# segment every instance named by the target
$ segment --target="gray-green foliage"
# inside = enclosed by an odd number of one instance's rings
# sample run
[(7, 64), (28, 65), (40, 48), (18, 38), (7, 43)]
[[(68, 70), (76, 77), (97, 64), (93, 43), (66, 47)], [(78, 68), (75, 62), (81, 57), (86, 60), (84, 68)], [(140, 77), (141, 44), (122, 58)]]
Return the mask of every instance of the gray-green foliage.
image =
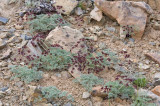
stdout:
[(65, 26), (69, 25), (63, 18), (60, 14), (54, 14), (50, 16), (46, 14), (39, 14), (41, 15), (36, 15), (36, 17), (32, 16), (32, 18), (35, 18), (27, 23), (31, 26), (30, 27), (31, 31), (33, 32), (37, 31), (44, 32), (51, 30), (58, 26)]
[(107, 60), (107, 62), (106, 59), (105, 60), (107, 63), (107, 66), (115, 69), (116, 71), (123, 72), (123, 73), (127, 71), (125, 68), (119, 65), (120, 64), (122, 63), (119, 59), (117, 54), (111, 50), (109, 49), (105, 49), (102, 51), (106, 54), (108, 54), (107, 58), (111, 59), (110, 60), (110, 61)]
[(79, 82), (86, 90), (90, 91), (93, 89), (91, 88), (97, 85), (103, 85), (104, 83), (103, 79), (98, 78), (98, 77), (91, 73), (92, 74), (83, 74), (78, 78), (74, 81), (77, 82)]
[[(92, 54), (92, 53), (86, 56), (86, 69), (89, 70), (94, 70), (98, 72), (99, 69), (99, 72), (102, 68), (103, 70), (105, 66), (109, 66), (110, 62), (106, 60), (108, 59), (106, 58), (105, 58), (103, 54), (99, 52), (95, 54), (96, 55)], [(102, 58), (103, 56), (103, 60), (102, 60), (99, 58), (97, 58), (101, 56)]]
[(108, 60), (108, 65), (111, 66), (115, 65), (119, 63), (118, 55), (109, 49), (104, 49), (103, 52), (104, 53), (109, 55), (107, 56), (110, 60), (109, 62)]
[(74, 100), (71, 94), (70, 96), (66, 91), (62, 91), (58, 89), (54, 86), (47, 86), (49, 87), (44, 87), (41, 89), (42, 93), (43, 96), (47, 99), (56, 99), (64, 97), (67, 97), (68, 100), (72, 100), (73, 101)]
[(134, 88), (131, 86), (127, 86), (123, 84), (122, 85), (119, 81), (115, 81), (113, 82), (110, 81), (108, 82), (103, 86), (106, 87), (109, 89), (110, 89), (108, 93), (108, 98), (115, 98), (119, 96), (121, 96), (119, 97), (123, 99), (130, 98), (132, 95), (133, 97), (134, 92)]
[(153, 100), (152, 99), (144, 95), (142, 96), (137, 95), (137, 96), (134, 97), (134, 100), (132, 104), (130, 105), (133, 106), (159, 106), (154, 103), (148, 103)]
[(72, 55), (71, 53), (66, 51), (66, 50), (56, 47), (51, 47), (49, 52), (48, 55), (41, 55), (40, 58), (38, 58), (33, 61), (32, 60), (33, 64), (35, 64), (38, 68), (42, 68), (48, 70), (59, 70), (66, 69), (68, 68), (68, 64), (71, 64), (72, 62)]
[(31, 69), (26, 66), (19, 66), (13, 65), (11, 66), (10, 67), (10, 71), (12, 71), (13, 72), (15, 76), (10, 79), (12, 79), (17, 77), (21, 79), (23, 81), (27, 83), (29, 83), (35, 80), (40, 80), (42, 78), (43, 72), (41, 71), (37, 71), (37, 67), (36, 69), (35, 67)]

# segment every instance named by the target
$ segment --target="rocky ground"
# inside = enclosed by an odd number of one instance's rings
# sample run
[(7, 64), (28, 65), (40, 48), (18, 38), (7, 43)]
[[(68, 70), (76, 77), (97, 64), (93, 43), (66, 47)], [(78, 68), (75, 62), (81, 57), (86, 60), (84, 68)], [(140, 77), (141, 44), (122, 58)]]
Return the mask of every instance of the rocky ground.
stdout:
[[(0, 1), (0, 61), (0, 106), (31, 106), (30, 102), (33, 100), (28, 100), (33, 97), (34, 87), (43, 86), (55, 86), (61, 90), (65, 90), (74, 97), (75, 101), (73, 102), (69, 102), (64, 100), (60, 100), (53, 104), (44, 102), (38, 104), (34, 104), (34, 106), (58, 106), (60, 103), (60, 106), (122, 106), (131, 106), (131, 100), (123, 100), (119, 98), (113, 99), (103, 99), (99, 97), (88, 96), (87, 98), (83, 98), (83, 93), (87, 91), (79, 84), (73, 82), (74, 78), (68, 72), (64, 71), (60, 72), (52, 71), (53, 72), (44, 71), (43, 79), (37, 82), (32, 82), (28, 84), (25, 83), (18, 78), (11, 80), (10, 79), (13, 75), (13, 73), (9, 71), (9, 65), (15, 64), (19, 64), (23, 65), (23, 62), (13, 61), (14, 56), (19, 57), (16, 53), (16, 49), (21, 47), (25, 41), (21, 35), (26, 35), (30, 36), (30, 31), (25, 23), (26, 19), (22, 20), (21, 15), (27, 9), (21, 1), (17, 1), (15, 4), (13, 0), (11, 0), (9, 4)], [(155, 87), (159, 85), (159, 82), (155, 81), (155, 77), (159, 79), (160, 67), (160, 11), (155, 7), (152, 13), (148, 17), (146, 25), (143, 36), (137, 39), (136, 38), (128, 38), (122, 39), (120, 33), (120, 24), (115, 20), (113, 20), (104, 14), (103, 15), (99, 22), (95, 19), (91, 19), (90, 14), (94, 7), (91, 2), (92, 6), (88, 6), (86, 10), (82, 11), (77, 9), (75, 11), (72, 15), (63, 15), (63, 18), (70, 23), (71, 23), (70, 27), (79, 30), (83, 36), (93, 38), (93, 47), (99, 50), (106, 48), (110, 49), (118, 54), (120, 60), (124, 62), (124, 66), (129, 70), (132, 70), (136, 72), (142, 72), (146, 77), (148, 81), (147, 87), (142, 88), (149, 92)], [(121, 73), (112, 69), (105, 69), (104, 71), (97, 73), (93, 73), (97, 76), (107, 81), (114, 81), (116, 76)], [(152, 55), (149, 53), (155, 53), (156, 57), (148, 58), (145, 54)], [(124, 54), (121, 53), (121, 51), (126, 51), (129, 56), (128, 58), (125, 58)], [(6, 17), (6, 23), (4, 18), (3, 20), (1, 17)], [(131, 61), (132, 64), (128, 64), (127, 61)], [(100, 18), (98, 15), (98, 19)], [(160, 95), (160, 88), (159, 93)]]

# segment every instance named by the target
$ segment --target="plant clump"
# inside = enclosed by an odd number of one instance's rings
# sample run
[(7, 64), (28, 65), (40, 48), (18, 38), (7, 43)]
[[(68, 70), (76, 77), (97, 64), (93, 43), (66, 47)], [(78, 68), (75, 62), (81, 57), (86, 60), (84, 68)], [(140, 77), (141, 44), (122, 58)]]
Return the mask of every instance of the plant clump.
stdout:
[(133, 84), (134, 84), (139, 87), (145, 87), (147, 83), (147, 82), (146, 78), (136, 78), (138, 79), (134, 80)]
[(58, 87), (53, 86), (50, 86), (46, 87), (42, 87), (41, 91), (43, 96), (44, 96), (44, 98), (53, 100), (51, 99), (58, 99), (63, 97), (67, 97), (68, 101), (69, 100), (75, 101), (74, 100), (72, 96), (72, 95), (67, 94), (67, 92), (66, 91), (62, 91), (58, 89), (56, 88)]
[(72, 61), (73, 65), (77, 67), (79, 71), (87, 70), (90, 74), (91, 71), (95, 72), (99, 72), (104, 70), (107, 67), (105, 66), (110, 67), (111, 67), (117, 64), (118, 64), (119, 60), (118, 62), (118, 57), (115, 53), (108, 49), (106, 49), (102, 51), (99, 52), (95, 51), (93, 47), (89, 46), (88, 45), (87, 50), (86, 52), (85, 46), (80, 43), (82, 41), (86, 42), (86, 39), (81, 39), (81, 41), (78, 41), (76, 45), (72, 47), (71, 51), (72, 53), (72, 50), (76, 48), (80, 45), (80, 49), (77, 54), (73, 54), (73, 58)]
[(37, 58), (31, 61), (30, 64), (34, 66), (35, 67), (42, 68), (48, 70), (64, 70), (68, 68), (70, 63), (71, 65), (72, 63), (72, 54), (69, 52), (68, 52), (65, 50), (59, 47), (51, 47), (47, 50), (49, 51), (44, 51), (41, 56), (37, 56)]
[(104, 85), (105, 86), (101, 88), (105, 91), (103, 92), (106, 92), (108, 94), (108, 98), (115, 98), (119, 97), (123, 99), (127, 99), (133, 96), (134, 92), (134, 88), (130, 85), (125, 85), (121, 82), (117, 81), (112, 82), (110, 81), (108, 82)]
[(152, 99), (146, 96), (147, 95), (140, 96), (142, 95), (138, 95), (134, 97), (133, 98), (133, 104), (132, 102), (131, 106), (158, 106), (154, 103), (151, 103)]
[(43, 74), (43, 72), (41, 71), (37, 71), (37, 68), (35, 67), (31, 69), (26, 66), (18, 66), (14, 65), (10, 66), (10, 71), (14, 73), (15, 76), (10, 79), (19, 78), (23, 81), (27, 83), (29, 83), (36, 80), (36, 81), (41, 79)]
[(90, 91), (93, 89), (91, 88), (97, 85), (103, 85), (104, 83), (103, 79), (98, 78), (98, 77), (91, 73), (92, 74), (83, 74), (78, 78), (74, 81), (77, 82), (81, 84), (86, 90)]
[(49, 31), (53, 29), (58, 26), (65, 26), (69, 25), (63, 18), (60, 14), (55, 14), (51, 15), (45, 14), (42, 14), (34, 16), (32, 14), (32, 18), (30, 18), (34, 20), (30, 20), (28, 23), (30, 26), (31, 31), (34, 32), (39, 32), (37, 31), (41, 32), (44, 32)]

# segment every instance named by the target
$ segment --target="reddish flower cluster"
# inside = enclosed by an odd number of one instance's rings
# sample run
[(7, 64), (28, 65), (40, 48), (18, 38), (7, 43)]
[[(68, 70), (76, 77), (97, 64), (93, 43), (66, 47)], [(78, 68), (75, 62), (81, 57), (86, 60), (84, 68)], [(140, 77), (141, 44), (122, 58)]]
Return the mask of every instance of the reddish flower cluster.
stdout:
[[(70, 51), (72, 52), (72, 50), (78, 47), (80, 48), (77, 54), (78, 55), (73, 56), (73, 57), (72, 61), (73, 65), (77, 67), (79, 71), (82, 71), (86, 69), (88, 72), (89, 74), (92, 71), (96, 72), (100, 72), (100, 71), (104, 70), (105, 67), (106, 66), (101, 64), (104, 62), (104, 57), (102, 56), (98, 56), (94, 57), (93, 54), (93, 47), (92, 47), (88, 45), (87, 48), (87, 52), (85, 51), (83, 51), (85, 47), (85, 45), (81, 43), (84, 42), (82, 43), (86, 42), (86, 39), (82, 38), (84, 39), (81, 39), (74, 45)], [(108, 60), (110, 61), (109, 57)], [(71, 69), (74, 70), (74, 69), (75, 68)]]
[(130, 38), (132, 34), (134, 31), (133, 32), (133, 27), (128, 25), (124, 26), (122, 26), (124, 32), (126, 32), (126, 38)]

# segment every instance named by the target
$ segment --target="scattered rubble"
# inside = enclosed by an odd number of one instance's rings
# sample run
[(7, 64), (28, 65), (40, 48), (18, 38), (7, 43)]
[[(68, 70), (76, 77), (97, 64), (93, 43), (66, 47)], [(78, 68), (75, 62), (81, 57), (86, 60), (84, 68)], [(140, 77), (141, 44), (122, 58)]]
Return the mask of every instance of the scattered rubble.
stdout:
[[(97, 52), (107, 49), (111, 49), (117, 53), (125, 68), (130, 71), (135, 70), (142, 71), (150, 83), (143, 89), (139, 89), (136, 93), (150, 97), (158, 103), (160, 100), (160, 72), (159, 74), (160, 61), (159, 50), (160, 46), (159, 42), (160, 40), (159, 36), (160, 26), (160, 14), (156, 11), (152, 12), (152, 9), (157, 9), (159, 1), (150, 0), (143, 2), (134, 2), (137, 1), (143, 1), (141, 0), (123, 1), (113, 0), (82, 0), (54, 0), (51, 2), (36, 4), (37, 7), (30, 10), (20, 6), (22, 1), (9, 0), (11, 2), (5, 3), (8, 1), (0, 2), (0, 106), (24, 105), (29, 106), (29, 105), (38, 106), (59, 106), (57, 105), (70, 106), (84, 105), (91, 106), (99, 106), (103, 105), (105, 106), (112, 105), (121, 106), (130, 106), (130, 101), (124, 100), (120, 98), (116, 98), (110, 101), (111, 100), (106, 99), (108, 93), (103, 91), (101, 86), (93, 87), (92, 92), (87, 92), (85, 88), (73, 82), (73, 79), (80, 77), (84, 72), (86, 75), (86, 71), (78, 71), (78, 67), (74, 66), (70, 67), (68, 70), (64, 71), (61, 70), (57, 72), (57, 70), (51, 71), (46, 71), (42, 69), (38, 69), (38, 71), (44, 71), (43, 79), (37, 82), (33, 82), (28, 85), (16, 78), (13, 80), (9, 80), (13, 74), (9, 70), (9, 65), (27, 65), (22, 61), (17, 61), (26, 57), (16, 53), (22, 49), (28, 55), (34, 55), (38, 57), (41, 56), (44, 49), (40, 43), (32, 39), (37, 34), (29, 32), (28, 25), (24, 23), (28, 21), (25, 19), (30, 17), (25, 10), (35, 15), (48, 12), (46, 13), (49, 15), (56, 11), (51, 5), (55, 6), (62, 15), (66, 21), (70, 22), (71, 25), (63, 27), (59, 26), (48, 34), (48, 31), (46, 34), (47, 38), (43, 39), (48, 46), (58, 44), (62, 46), (65, 50), (70, 51), (75, 44), (83, 38), (92, 39), (93, 46)], [(73, 95), (75, 101), (57, 100), (52, 101), (44, 98), (40, 90), (44, 86), (57, 86), (59, 89), (64, 90)], [(114, 79), (119, 73), (107, 67), (105, 71), (98, 73), (93, 73), (107, 81), (114, 81)], [(127, 25), (136, 28), (133, 35), (131, 34), (132, 39), (124, 32), (122, 27)], [(76, 53), (80, 48), (78, 47), (71, 52)], [(39, 98), (39, 103), (33, 103)], [(37, 46), (32, 45), (33, 41)], [(25, 0), (32, 2), (35, 0)], [(143, 32), (145, 37), (142, 39)], [(145, 56), (150, 58), (146, 60)], [(147, 18), (150, 13), (151, 17)], [(83, 41), (81, 44), (86, 45)], [(135, 40), (137, 39), (141, 39), (140, 41)], [(130, 57), (125, 58), (126, 55)], [(118, 36), (120, 31), (120, 37)], [(29, 65), (28, 68), (32, 68)], [(142, 53), (145, 51), (146, 54)], [(50, 9), (54, 11), (49, 11)], [(16, 58), (16, 61), (13, 59)]]

